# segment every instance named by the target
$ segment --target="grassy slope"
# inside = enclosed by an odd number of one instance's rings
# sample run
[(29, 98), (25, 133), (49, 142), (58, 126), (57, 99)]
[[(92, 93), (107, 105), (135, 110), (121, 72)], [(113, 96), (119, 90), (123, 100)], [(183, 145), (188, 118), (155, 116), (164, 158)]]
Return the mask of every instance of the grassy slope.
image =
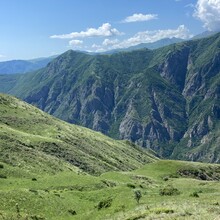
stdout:
[[(87, 219), (156, 219), (160, 218), (167, 219), (214, 219), (218, 217), (220, 212), (219, 198), (220, 190), (220, 166), (177, 161), (159, 161), (148, 153), (132, 147), (123, 142), (115, 141), (99, 133), (83, 128), (65, 123), (52, 117), (33, 107), (10, 96), (0, 95), (0, 187), (0, 220), (8, 219), (33, 220), (46, 219), (50, 220)], [(160, 189), (171, 185), (180, 191), (180, 195), (166, 196), (159, 195)], [(134, 189), (141, 189), (142, 197), (138, 205), (134, 198)], [(93, 176), (80, 171), (74, 164), (85, 170), (96, 174), (105, 172), (98, 176)], [(106, 202), (110, 207), (97, 209), (103, 204), (99, 202)], [(189, 197), (194, 192), (198, 193), (199, 197)], [(149, 161), (155, 162), (140, 167), (143, 163)], [(137, 167), (141, 168), (131, 171), (127, 171)], [(123, 172), (113, 170), (128, 170)]]
[(21, 78), (21, 75), (17, 74), (4, 75), (0, 74), (0, 84), (1, 92), (6, 93), (7, 93), (14, 87), (16, 83), (19, 79), (20, 76)]
[(137, 168), (146, 163), (154, 161), (156, 158), (146, 151), (130, 144), (124, 141), (116, 141), (101, 134), (82, 127), (71, 125), (52, 117), (38, 109), (19, 100), (10, 96), (0, 95), (0, 160), (13, 166), (24, 168), (27, 172), (34, 173), (41, 173), (45, 171), (51, 173), (71, 169), (71, 166), (76, 166), (87, 173), (98, 174), (110, 170), (129, 170)]
[[(159, 161), (146, 165), (137, 170), (129, 172), (108, 172), (97, 177), (68, 171), (59, 173), (55, 175), (45, 175), (39, 176), (35, 182), (29, 178), (18, 178), (11, 176), (6, 179), (0, 179), (1, 188), (0, 193), (1, 198), (0, 203), (0, 219), (49, 219), (53, 220), (84, 219), (116, 219), (120, 220), (127, 219), (198, 219), (218, 219), (220, 211), (219, 199), (220, 189), (219, 181), (206, 181), (188, 176), (183, 177), (179, 175), (179, 170), (203, 170), (203, 172), (210, 171), (209, 176), (218, 179), (220, 178), (220, 166), (214, 165), (176, 161)], [(170, 185), (180, 191), (180, 195), (164, 196), (159, 195), (159, 190)], [(111, 205), (107, 208), (98, 209), (99, 202), (111, 199)], [(134, 198), (134, 190), (141, 189), (142, 197), (138, 205)], [(9, 166), (4, 164), (4, 168), (0, 170), (1, 173), (11, 169)], [(196, 191), (199, 197), (189, 196)], [(164, 181), (164, 177), (168, 177), (168, 181)], [(75, 210), (76, 215), (72, 215)], [(16, 206), (19, 210), (18, 212)]]

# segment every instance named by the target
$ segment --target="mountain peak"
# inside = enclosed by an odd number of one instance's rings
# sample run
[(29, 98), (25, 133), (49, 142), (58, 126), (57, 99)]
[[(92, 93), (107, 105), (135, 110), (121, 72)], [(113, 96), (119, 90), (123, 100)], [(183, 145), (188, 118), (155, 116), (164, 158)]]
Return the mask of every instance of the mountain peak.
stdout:
[[(220, 108), (218, 103), (219, 91), (220, 58), (219, 49), (220, 36), (217, 34), (207, 38), (192, 40), (170, 45), (156, 50), (143, 49), (127, 52), (115, 53), (110, 56), (102, 55), (89, 55), (74, 51), (68, 51), (57, 58), (45, 68), (35, 73), (26, 74), (16, 81), (11, 80), (10, 85), (4, 87), (5, 91), (15, 95), (53, 115), (71, 123), (82, 125), (101, 132), (117, 139), (128, 139), (144, 147), (151, 148), (159, 154), (164, 157), (213, 162), (219, 162), (217, 146), (217, 139), (213, 140), (214, 135), (218, 135), (219, 115)], [(216, 152), (214, 156), (210, 156), (209, 151), (204, 151), (209, 145)]]

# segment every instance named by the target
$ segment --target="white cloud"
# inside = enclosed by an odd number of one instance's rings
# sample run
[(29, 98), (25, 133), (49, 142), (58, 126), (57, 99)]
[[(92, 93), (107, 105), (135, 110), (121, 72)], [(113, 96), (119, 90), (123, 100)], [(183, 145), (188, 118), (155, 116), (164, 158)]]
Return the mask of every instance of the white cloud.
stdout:
[(140, 13), (138, 14), (134, 13), (136, 14), (134, 14), (131, 16), (126, 17), (122, 22), (122, 23), (126, 23), (135, 22), (147, 21), (155, 19), (159, 18), (158, 17), (158, 15), (156, 14), (145, 14), (145, 15)]
[(122, 41), (105, 39), (102, 44), (103, 45), (98, 45), (96, 44), (91, 47), (97, 52), (102, 51), (100, 50), (105, 51), (114, 49), (125, 48), (132, 46), (134, 46), (141, 43), (152, 43), (159, 40), (166, 38), (171, 38), (175, 37), (176, 38), (187, 39), (191, 37), (193, 37), (192, 36), (189, 31), (184, 25), (180, 25), (177, 29), (170, 29), (160, 30), (148, 31), (140, 32), (136, 33), (133, 37), (126, 39)]
[(220, 30), (220, 0), (198, 0), (197, 2), (195, 11), (194, 16), (201, 20), (204, 24), (204, 27), (211, 31), (213, 31)]
[(121, 35), (123, 33), (121, 33), (116, 29), (111, 27), (111, 24), (107, 23), (104, 23), (104, 24), (96, 29), (94, 28), (89, 28), (85, 31), (77, 32), (73, 32), (69, 34), (55, 35), (50, 36), (50, 38), (67, 39), (81, 38), (94, 37), (108, 37), (117, 35)]
[(96, 44), (94, 44), (93, 43), (92, 48), (95, 49), (101, 48), (101, 46)]
[(0, 59), (3, 58), (7, 57), (1, 54), (0, 55)]
[(151, 31), (139, 32), (132, 37), (121, 42), (113, 46), (116, 47), (113, 49), (119, 48), (123, 48), (133, 46), (142, 43), (150, 43), (166, 38), (173, 38), (173, 37), (177, 38), (186, 39), (192, 37), (189, 32), (189, 31), (184, 25), (180, 25), (177, 29), (173, 29), (159, 30)]
[(69, 40), (69, 45), (72, 46), (81, 46), (83, 43), (83, 41), (79, 40), (71, 40), (70, 42)]
[(101, 45), (93, 44), (92, 47), (93, 50), (92, 51), (90, 50), (87, 52), (102, 52), (106, 51), (105, 47), (104, 47)]
[(102, 45), (106, 46), (113, 45), (117, 44), (119, 41), (118, 39), (111, 40), (109, 39), (105, 39), (102, 44)]

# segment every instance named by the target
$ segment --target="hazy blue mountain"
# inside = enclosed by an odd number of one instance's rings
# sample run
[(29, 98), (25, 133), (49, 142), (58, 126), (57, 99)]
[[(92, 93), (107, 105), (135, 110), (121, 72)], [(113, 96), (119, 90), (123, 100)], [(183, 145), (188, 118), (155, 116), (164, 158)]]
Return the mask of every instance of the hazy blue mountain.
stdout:
[(218, 33), (218, 31), (206, 31), (204, 32), (203, 32), (199, 34), (194, 36), (192, 39), (199, 39), (207, 37), (211, 37), (210, 36)]
[(9, 74), (24, 73), (36, 70), (44, 67), (52, 60), (57, 56), (53, 56), (51, 57), (43, 58), (39, 58), (31, 60), (15, 60), (0, 62), (0, 74)]
[(171, 44), (178, 43), (184, 41), (183, 39), (177, 38), (173, 37), (175, 38), (166, 38), (150, 43), (143, 43), (133, 46), (126, 48), (117, 49), (108, 51), (101, 53), (102, 54), (110, 54), (119, 52), (128, 51), (126, 52), (140, 49), (148, 48), (146, 49), (157, 49)]

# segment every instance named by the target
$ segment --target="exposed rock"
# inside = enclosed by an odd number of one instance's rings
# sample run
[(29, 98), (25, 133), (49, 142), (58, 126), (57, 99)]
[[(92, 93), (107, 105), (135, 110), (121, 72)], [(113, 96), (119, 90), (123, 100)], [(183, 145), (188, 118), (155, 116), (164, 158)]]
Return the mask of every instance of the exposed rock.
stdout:
[(85, 126), (104, 133), (116, 138), (127, 139), (154, 150), (160, 155), (173, 158), (214, 162), (218, 161), (220, 154), (219, 144), (216, 137), (220, 135), (219, 129), (220, 125), (220, 54), (219, 50), (220, 40), (220, 33), (208, 38), (184, 42), (155, 50), (144, 49), (131, 52), (125, 52), (108, 55), (90, 55), (73, 51), (69, 51), (58, 57), (45, 68), (35, 73), (28, 74), (18, 79), (17, 83), (10, 92), (49, 113), (66, 121)]

